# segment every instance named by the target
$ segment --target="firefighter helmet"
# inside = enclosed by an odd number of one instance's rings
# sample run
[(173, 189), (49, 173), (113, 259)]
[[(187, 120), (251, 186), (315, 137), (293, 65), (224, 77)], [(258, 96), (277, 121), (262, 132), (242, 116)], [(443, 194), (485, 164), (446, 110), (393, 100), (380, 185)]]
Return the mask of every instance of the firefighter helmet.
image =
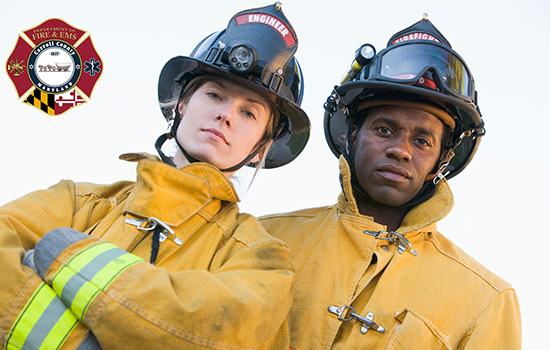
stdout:
[[(420, 102), (444, 111), (438, 117), (454, 131), (449, 145), (450, 151), (454, 152), (454, 157), (439, 166), (438, 181), (443, 177), (451, 178), (463, 170), (474, 156), (481, 138), (485, 133), (484, 124), (477, 102), (477, 93), (472, 75), (464, 60), (452, 49), (450, 44), (431, 22), (426, 17), (392, 36), (385, 49), (376, 54), (373, 46), (369, 44), (362, 45), (356, 52), (356, 58), (346, 78), (335, 88), (325, 104), (324, 126), (326, 139), (331, 150), (336, 156), (349, 151), (347, 141), (351, 120), (356, 112), (368, 106), (390, 104), (394, 101), (416, 103)], [(443, 117), (449, 114), (453, 120)]]

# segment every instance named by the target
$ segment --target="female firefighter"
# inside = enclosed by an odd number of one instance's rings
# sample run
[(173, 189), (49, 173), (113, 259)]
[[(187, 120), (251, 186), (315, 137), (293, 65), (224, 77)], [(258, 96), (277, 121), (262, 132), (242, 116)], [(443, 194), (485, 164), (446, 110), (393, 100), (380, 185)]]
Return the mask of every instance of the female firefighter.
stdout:
[[(122, 159), (137, 162), (137, 180), (104, 185), (63, 181), (45, 190), (33, 192), (0, 208), (0, 249), (2, 296), (0, 303), (1, 339), (5, 349), (139, 349), (226, 349), (288, 348), (288, 333), (285, 320), (292, 299), (290, 290), (294, 270), (287, 246), (266, 233), (254, 217), (238, 212), (238, 197), (229, 177), (244, 165), (276, 167), (289, 163), (302, 151), (309, 137), (309, 118), (300, 108), (303, 85), (301, 71), (294, 55), (297, 48), (296, 34), (278, 4), (239, 12), (230, 21), (226, 29), (206, 37), (188, 57), (176, 57), (168, 61), (160, 74), (158, 91), (161, 109), (171, 128), (155, 142), (161, 158), (142, 153), (123, 154)], [(171, 137), (178, 143), (176, 154), (169, 158), (162, 150), (162, 144)]]

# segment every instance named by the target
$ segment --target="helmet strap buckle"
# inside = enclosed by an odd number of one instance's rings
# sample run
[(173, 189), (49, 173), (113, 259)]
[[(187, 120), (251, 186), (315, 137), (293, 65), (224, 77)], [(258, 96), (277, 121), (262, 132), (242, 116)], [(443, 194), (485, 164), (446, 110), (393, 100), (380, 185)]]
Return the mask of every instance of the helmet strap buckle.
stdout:
[(324, 105), (324, 109), (329, 113), (335, 113), (340, 105), (341, 97), (336, 89), (337, 86), (335, 86), (331, 94), (327, 99), (327, 100)]
[(436, 185), (444, 179), (450, 172), (451, 171), (448, 171), (444, 173), (444, 171), (449, 164), (449, 162), (444, 162), (446, 163), (443, 163), (435, 176), (432, 180), (435, 186)]

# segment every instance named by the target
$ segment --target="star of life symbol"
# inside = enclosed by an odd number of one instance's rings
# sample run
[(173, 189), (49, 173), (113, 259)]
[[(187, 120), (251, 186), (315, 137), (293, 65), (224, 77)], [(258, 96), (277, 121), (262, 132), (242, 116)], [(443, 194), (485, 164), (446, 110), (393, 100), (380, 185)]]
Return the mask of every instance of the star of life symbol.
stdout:
[(50, 115), (58, 115), (72, 108), (89, 101), (95, 85), (101, 74), (103, 63), (93, 44), (89, 35), (84, 31), (74, 27), (59, 19), (50, 19), (35, 27), (22, 32), (7, 62), (6, 70), (15, 87), (19, 98), (23, 103), (28, 104)]
[(85, 67), (84, 71), (92, 76), (94, 76), (96, 72), (99, 73), (101, 72), (101, 68), (98, 67), (101, 65), (101, 62), (97, 61), (96, 62), (94, 58), (91, 58), (90, 61), (86, 61), (85, 63), (86, 69)]

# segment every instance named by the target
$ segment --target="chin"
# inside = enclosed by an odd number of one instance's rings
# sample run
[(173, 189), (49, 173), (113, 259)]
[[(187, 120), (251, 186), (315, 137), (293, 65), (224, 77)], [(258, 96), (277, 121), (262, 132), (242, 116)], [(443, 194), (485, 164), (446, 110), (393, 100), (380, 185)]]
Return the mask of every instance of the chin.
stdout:
[(403, 196), (402, 192), (395, 189), (387, 191), (372, 191), (373, 193), (367, 192), (373, 201), (379, 204), (390, 207), (398, 207), (406, 203), (412, 199), (407, 196)]

